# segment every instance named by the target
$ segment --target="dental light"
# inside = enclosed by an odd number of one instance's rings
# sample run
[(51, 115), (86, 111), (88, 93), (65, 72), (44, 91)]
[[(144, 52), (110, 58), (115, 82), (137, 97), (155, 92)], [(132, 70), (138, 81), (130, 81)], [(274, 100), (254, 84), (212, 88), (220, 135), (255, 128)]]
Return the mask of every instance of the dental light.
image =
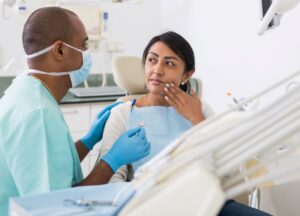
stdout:
[(271, 4), (268, 9), (261, 22), (259, 27), (258, 34), (261, 35), (267, 30), (271, 22), (275, 19), (278, 21), (277, 25), (279, 25), (279, 20), (284, 13), (292, 9), (298, 4), (300, 0), (263, 0), (263, 7), (265, 3), (266, 4), (271, 3)]

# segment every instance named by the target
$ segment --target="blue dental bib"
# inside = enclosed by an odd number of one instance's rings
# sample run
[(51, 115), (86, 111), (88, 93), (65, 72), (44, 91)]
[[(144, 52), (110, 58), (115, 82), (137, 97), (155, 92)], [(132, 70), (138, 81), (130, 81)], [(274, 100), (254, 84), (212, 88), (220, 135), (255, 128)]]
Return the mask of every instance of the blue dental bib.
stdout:
[(146, 136), (151, 145), (151, 149), (150, 154), (146, 157), (132, 164), (134, 170), (148, 161), (157, 154), (174, 140), (178, 137), (184, 132), (189, 129), (193, 126), (191, 122), (186, 119), (180, 114), (172, 107), (156, 106), (152, 106), (148, 107), (134, 107), (130, 113), (128, 121), (127, 129), (132, 129), (138, 127), (143, 127), (146, 132)]

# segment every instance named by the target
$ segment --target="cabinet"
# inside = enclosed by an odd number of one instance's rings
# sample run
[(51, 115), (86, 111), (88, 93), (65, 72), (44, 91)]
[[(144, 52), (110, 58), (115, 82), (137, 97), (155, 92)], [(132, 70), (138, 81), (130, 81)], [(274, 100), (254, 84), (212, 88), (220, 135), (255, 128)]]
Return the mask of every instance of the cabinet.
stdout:
[[(64, 117), (69, 128), (74, 142), (75, 142), (84, 136), (88, 131), (93, 121), (97, 115), (106, 105), (110, 104), (110, 102), (103, 102), (101, 103), (93, 103), (79, 104), (75, 104), (61, 105), (61, 107)], [(101, 148), (100, 143), (97, 143), (93, 149), (81, 163), (81, 165), (84, 177), (88, 175), (93, 168), (99, 154)]]

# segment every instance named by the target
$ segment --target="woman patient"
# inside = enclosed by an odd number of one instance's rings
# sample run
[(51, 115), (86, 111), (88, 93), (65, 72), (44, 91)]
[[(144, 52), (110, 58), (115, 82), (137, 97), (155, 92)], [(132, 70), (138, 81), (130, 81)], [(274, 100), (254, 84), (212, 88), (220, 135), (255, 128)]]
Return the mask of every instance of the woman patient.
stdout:
[[(212, 116), (213, 112), (205, 103), (204, 104), (190, 87), (189, 80), (195, 70), (195, 66), (194, 53), (189, 43), (182, 37), (176, 33), (172, 32), (166, 32), (151, 39), (143, 53), (142, 61), (145, 73), (145, 83), (148, 93), (135, 101), (127, 102), (116, 107), (111, 111), (111, 115), (106, 124), (102, 141), (102, 146), (101, 157), (108, 151), (115, 141), (124, 131), (139, 126), (144, 128), (146, 132), (146, 136), (151, 145), (150, 155), (133, 164), (134, 171), (139, 166), (146, 162), (158, 153), (180, 135), (194, 125), (199, 123)], [(268, 214), (244, 205), (238, 203), (233, 200), (228, 200), (223, 207), (218, 216), (270, 216)], [(127, 166), (123, 166), (115, 173), (109, 182), (126, 181), (130, 180)]]
[[(212, 110), (204, 103), (200, 101), (194, 90), (192, 90), (189, 81), (195, 70), (195, 62), (193, 50), (188, 42), (181, 36), (173, 32), (167, 32), (151, 39), (143, 53), (142, 61), (145, 73), (145, 84), (148, 91), (146, 95), (136, 100), (124, 103), (113, 109), (105, 127), (102, 143), (101, 157), (106, 153), (117, 139), (124, 131), (139, 126), (145, 129), (147, 138), (151, 145), (150, 155), (143, 159), (133, 164), (134, 171), (138, 167), (146, 162), (158, 153), (180, 135), (194, 125), (200, 123), (213, 114)], [(110, 182), (123, 181), (128, 181), (128, 168), (124, 165), (115, 173)]]

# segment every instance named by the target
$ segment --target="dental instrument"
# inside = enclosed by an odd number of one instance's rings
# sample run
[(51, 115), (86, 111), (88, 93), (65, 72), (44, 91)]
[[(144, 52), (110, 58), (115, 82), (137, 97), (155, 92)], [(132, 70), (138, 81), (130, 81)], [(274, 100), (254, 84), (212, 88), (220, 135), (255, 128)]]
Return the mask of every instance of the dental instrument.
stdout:
[(84, 199), (82, 196), (81, 198), (76, 200), (70, 199), (65, 199), (64, 201), (64, 205), (69, 206), (76, 206), (84, 208), (92, 208), (94, 206), (108, 206), (113, 205), (113, 202), (111, 201), (104, 201), (90, 200)]

